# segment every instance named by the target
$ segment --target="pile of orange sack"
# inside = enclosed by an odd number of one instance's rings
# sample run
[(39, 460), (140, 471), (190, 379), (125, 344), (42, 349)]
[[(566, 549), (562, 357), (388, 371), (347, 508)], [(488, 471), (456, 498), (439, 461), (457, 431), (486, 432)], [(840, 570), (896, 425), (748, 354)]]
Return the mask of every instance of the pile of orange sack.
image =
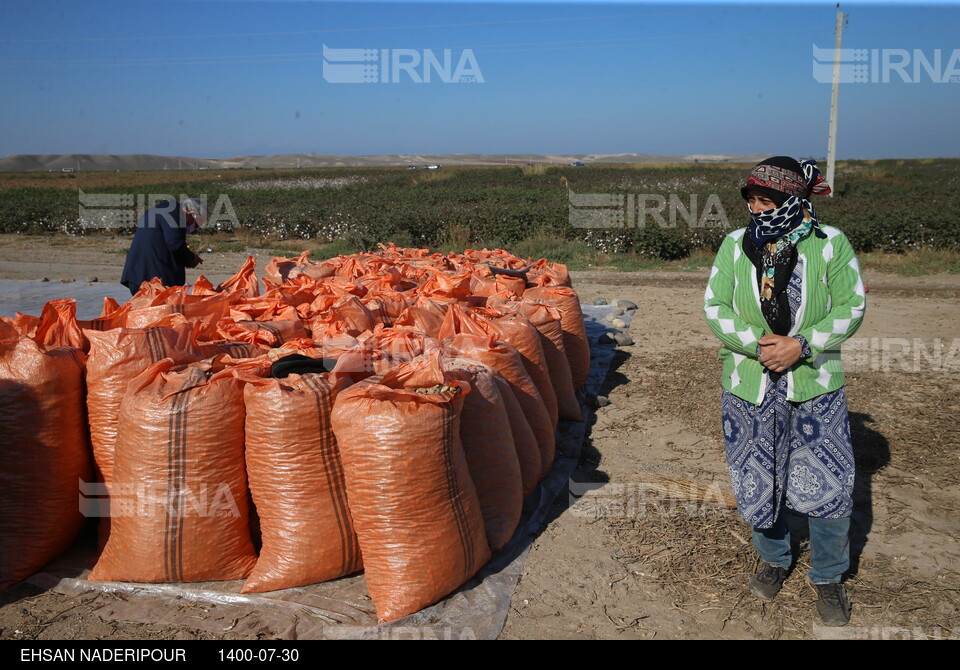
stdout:
[(0, 320), (0, 414), (6, 439), (0, 491), (0, 589), (29, 577), (72, 544), (86, 520), (78, 504), (80, 483), (99, 482), (109, 493), (98, 510), (100, 551), (89, 580), (152, 583), (245, 580), (242, 592), (263, 592), (314, 584), (363, 571), (380, 620), (391, 621), (433, 604), (465, 583), (511, 538), (519, 524), (523, 500), (553, 468), (557, 421), (582, 421), (576, 391), (585, 383), (591, 359), (582, 314), (565, 266), (541, 260), (533, 264), (499, 249), (445, 255), (381, 245), (381, 251), (312, 262), (307, 256), (272, 259), (260, 288), (252, 257), (233, 278), (216, 287), (201, 276), (191, 288), (147, 283), (123, 306), (107, 298), (101, 318), (78, 322), (72, 299), (48, 302), (39, 317), (23, 315)]

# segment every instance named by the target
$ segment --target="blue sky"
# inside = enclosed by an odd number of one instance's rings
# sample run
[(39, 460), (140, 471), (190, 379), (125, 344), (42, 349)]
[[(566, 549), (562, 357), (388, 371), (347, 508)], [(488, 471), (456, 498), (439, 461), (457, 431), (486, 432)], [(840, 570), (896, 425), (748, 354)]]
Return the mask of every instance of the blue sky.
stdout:
[[(624, 2), (443, 2), (288, 2), (258, 0), (166, 2), (141, 0), (101, 1), (2, 0), (0, 31), (0, 153), (143, 153), (205, 157), (282, 153), (376, 154), (391, 153), (622, 153), (703, 154), (748, 153), (826, 155), (831, 86), (814, 79), (813, 47), (833, 48), (836, 2), (656, 4)], [(867, 51), (870, 81), (840, 86), (839, 158), (960, 156), (960, 82), (937, 83), (927, 69), (912, 67), (921, 55), (938, 74), (960, 74), (960, 4), (847, 3), (841, 9), (849, 15), (842, 46)], [(376, 83), (330, 83), (339, 60), (323, 59), (324, 49), (371, 49), (383, 57), (395, 83), (378, 70)], [(430, 83), (415, 83), (407, 71), (390, 70), (392, 59), (441, 58), (449, 48), (452, 67), (462, 59), (474, 81), (444, 83), (433, 69)], [(905, 56), (907, 81), (890, 68)], [(412, 69), (422, 78), (423, 62)]]

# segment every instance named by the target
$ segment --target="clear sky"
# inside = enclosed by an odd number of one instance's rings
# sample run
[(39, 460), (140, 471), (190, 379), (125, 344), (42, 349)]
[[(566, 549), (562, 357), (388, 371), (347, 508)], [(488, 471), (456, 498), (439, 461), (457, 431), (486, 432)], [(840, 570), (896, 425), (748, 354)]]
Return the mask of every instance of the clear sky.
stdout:
[[(204, 157), (283, 153), (363, 155), (394, 153), (628, 153), (681, 154), (765, 153), (822, 156), (826, 154), (831, 85), (814, 77), (814, 47), (833, 49), (837, 9), (834, 2), (772, 3), (498, 2), (320, 2), (259, 0), (164, 2), (157, 0), (0, 0), (0, 153), (142, 153)], [(840, 8), (849, 15), (842, 47), (864, 50), (867, 81), (840, 86), (838, 153), (839, 158), (960, 156), (960, 3), (913, 4), (844, 2)], [(441, 62), (448, 48), (452, 72), (462, 60), (466, 80), (445, 82), (433, 67), (430, 82), (417, 83), (431, 54)], [(378, 65), (371, 83), (351, 83), (365, 65)], [(374, 61), (353, 53), (324, 52), (324, 48), (375, 50)], [(393, 67), (393, 60), (421, 62), (404, 71)]]

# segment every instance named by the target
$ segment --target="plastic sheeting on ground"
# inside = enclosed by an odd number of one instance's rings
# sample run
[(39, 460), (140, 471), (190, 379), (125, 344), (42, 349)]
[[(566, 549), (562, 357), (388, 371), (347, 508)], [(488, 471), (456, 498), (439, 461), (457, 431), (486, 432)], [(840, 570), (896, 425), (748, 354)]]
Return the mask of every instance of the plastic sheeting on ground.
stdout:
[(104, 297), (110, 297), (122, 303), (131, 299), (130, 291), (122, 285), (102, 282), (69, 282), (51, 281), (47, 282), (20, 280), (0, 280), (0, 317), (14, 317), (16, 312), (27, 314), (40, 314), (45, 304), (50, 301), (60, 299), (75, 299), (77, 303), (77, 320), (89, 320), (98, 317), (103, 309)]
[[(528, 551), (558, 497), (567, 495), (568, 481), (580, 458), (583, 439), (590, 422), (560, 422), (557, 434), (557, 457), (551, 472), (526, 500), (520, 526), (509, 543), (488, 562), (476, 577), (439, 603), (393, 622), (378, 625), (374, 603), (369, 597), (363, 574), (309, 586), (259, 594), (240, 594), (243, 581), (166, 584), (144, 584), (109, 582), (90, 582), (85, 579), (93, 560), (94, 542), (79, 544), (28, 582), (69, 596), (98, 591), (102, 595), (89, 604), (103, 620), (124, 620), (156, 624), (177, 624), (221, 634), (226, 632), (257, 639), (494, 639), (501, 634)], [(608, 372), (617, 347), (602, 335), (615, 330), (603, 319), (615, 309), (611, 306), (582, 306), (593, 358), (588, 379), (580, 395), (581, 403), (598, 392)], [(198, 616), (196, 607), (183, 607), (185, 601), (201, 607), (202, 616)], [(631, 311), (619, 316), (629, 327)]]

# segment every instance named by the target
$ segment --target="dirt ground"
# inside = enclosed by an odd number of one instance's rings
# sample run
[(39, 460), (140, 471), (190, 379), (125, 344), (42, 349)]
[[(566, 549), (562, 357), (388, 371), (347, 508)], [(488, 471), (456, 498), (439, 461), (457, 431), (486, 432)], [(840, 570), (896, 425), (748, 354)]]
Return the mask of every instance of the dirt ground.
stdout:
[[(847, 582), (854, 618), (845, 629), (826, 629), (818, 625), (814, 589), (805, 576), (809, 557), (802, 543), (795, 567), (778, 599), (764, 604), (747, 592), (746, 581), (758, 565), (749, 543), (750, 530), (724, 502), (730, 495), (720, 431), (717, 347), (702, 318), (701, 304), (707, 271), (695, 272), (577, 272), (573, 279), (582, 301), (628, 299), (640, 305), (629, 330), (636, 344), (620, 347), (589, 428), (581, 462), (571, 481), (571, 497), (559, 500), (528, 555), (501, 639), (893, 638), (960, 638), (960, 422), (956, 400), (960, 393), (960, 275), (938, 275), (910, 278), (866, 272), (868, 305), (865, 323), (846, 349), (847, 386), (858, 467), (854, 521), (854, 566)], [(101, 620), (93, 594), (69, 597), (24, 584), (0, 595), (0, 639), (212, 639), (211, 633), (190, 627)], [(123, 260), (124, 239), (74, 241), (0, 236), (0, 278), (117, 282)], [(234, 273), (244, 259), (244, 254), (208, 254), (201, 270), (216, 283)], [(803, 518), (791, 520), (802, 538)], [(260, 254), (257, 267), (262, 269), (270, 256)]]

